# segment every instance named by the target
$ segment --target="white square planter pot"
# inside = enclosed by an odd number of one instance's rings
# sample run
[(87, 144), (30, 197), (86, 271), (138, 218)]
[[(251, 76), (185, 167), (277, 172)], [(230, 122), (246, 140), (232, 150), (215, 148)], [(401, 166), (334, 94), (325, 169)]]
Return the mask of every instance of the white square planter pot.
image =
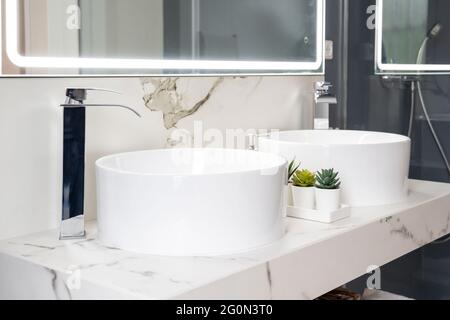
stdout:
[(287, 208), (291, 206), (293, 206), (292, 193), (291, 189), (291, 185), (290, 183), (286, 185), (285, 184), (283, 191), (283, 217), (287, 217)]
[(339, 189), (330, 190), (328, 189), (323, 189), (315, 188), (316, 204), (317, 210), (330, 211), (338, 210), (340, 208), (341, 202), (341, 190)]
[(315, 188), (313, 187), (297, 187), (292, 185), (291, 189), (292, 191), (292, 196), (293, 206), (298, 208), (307, 209), (315, 209), (315, 196)]

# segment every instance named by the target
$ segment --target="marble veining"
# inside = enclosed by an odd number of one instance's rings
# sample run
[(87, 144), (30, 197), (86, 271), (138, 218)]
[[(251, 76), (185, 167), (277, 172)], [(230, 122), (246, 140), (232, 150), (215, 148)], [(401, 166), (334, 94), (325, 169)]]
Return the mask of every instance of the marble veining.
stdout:
[(270, 294), (271, 298), (273, 296), (272, 289), (272, 276), (271, 271), (270, 262), (267, 262), (266, 265), (267, 279), (270, 290)]
[(50, 274), (51, 278), (51, 287), (55, 296), (56, 301), (57, 300), (72, 300), (72, 298), (71, 293), (64, 280), (59, 277), (57, 272), (54, 270), (47, 268), (44, 269)]
[(426, 231), (419, 235), (412, 230), (405, 224), (404, 224), (400, 218), (389, 217), (381, 221), (382, 223), (386, 223), (390, 225), (391, 229), (391, 235), (396, 235), (413, 242), (419, 246), (423, 246), (435, 239), (442, 237), (446, 235), (450, 232), (450, 211), (446, 216), (445, 222), (442, 228), (438, 230), (435, 230), (426, 223), (422, 226)]
[(179, 121), (195, 113), (208, 102), (214, 93), (225, 80), (225, 77), (217, 77), (209, 84), (209, 87), (203, 95), (197, 98), (198, 100), (190, 104), (186, 100), (185, 93), (180, 88), (180, 81), (190, 81), (183, 78), (142, 78), (141, 81), (145, 94), (144, 101), (145, 106), (152, 111), (159, 111), (163, 113), (164, 125), (166, 129), (174, 129)]
[(416, 240), (414, 234), (404, 225), (399, 228), (391, 230), (391, 234), (397, 234), (407, 239), (409, 239), (415, 242), (419, 245), (423, 245), (424, 244), (420, 241)]
[[(332, 224), (325, 224), (286, 218), (286, 236), (275, 243), (247, 252), (219, 257), (171, 257), (144, 255), (106, 247), (96, 240), (96, 223), (87, 225), (88, 239), (59, 242), (57, 230), (0, 242), (0, 298), (24, 298), (75, 299), (112, 298), (133, 299), (312, 299), (365, 273), (369, 265), (382, 265), (441, 237), (450, 232), (450, 185), (444, 184), (410, 180), (411, 192), (407, 202), (380, 207), (352, 208), (352, 217)], [(81, 284), (79, 288), (72, 288), (66, 283), (75, 270), (79, 271)], [(38, 291), (36, 279), (41, 279)], [(34, 279), (27, 282), (27, 277)]]

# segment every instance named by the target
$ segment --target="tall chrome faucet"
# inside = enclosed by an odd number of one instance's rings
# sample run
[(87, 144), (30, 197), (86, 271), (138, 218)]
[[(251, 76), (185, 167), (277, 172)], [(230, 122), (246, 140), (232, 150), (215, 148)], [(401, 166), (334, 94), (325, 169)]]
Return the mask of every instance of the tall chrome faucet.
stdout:
[(337, 98), (329, 92), (332, 87), (331, 83), (327, 82), (316, 82), (314, 85), (314, 101), (315, 103), (314, 108), (314, 112), (313, 125), (314, 129), (321, 129), (326, 130), (330, 129), (329, 112), (330, 105), (337, 104)]
[(84, 88), (68, 88), (66, 91), (66, 102), (60, 106), (64, 108), (63, 151), (63, 179), (62, 202), (62, 220), (60, 232), (60, 240), (83, 238), (85, 237), (84, 208), (85, 152), (85, 147), (86, 107), (117, 107), (129, 110), (139, 117), (141, 117), (139, 113), (128, 106), (116, 104), (84, 104), (88, 91), (101, 91), (119, 93), (114, 91), (102, 89)]

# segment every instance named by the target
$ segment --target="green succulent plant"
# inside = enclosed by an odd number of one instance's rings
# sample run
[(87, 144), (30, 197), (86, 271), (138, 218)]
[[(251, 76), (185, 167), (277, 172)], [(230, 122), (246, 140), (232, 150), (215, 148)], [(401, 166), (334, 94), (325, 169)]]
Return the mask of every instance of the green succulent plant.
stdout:
[(293, 176), (300, 166), (300, 162), (297, 162), (295, 158), (290, 162), (290, 163), (288, 167), (288, 181), (291, 182), (292, 182), (292, 178)]
[(322, 170), (316, 174), (316, 187), (320, 189), (324, 189), (331, 190), (339, 189), (341, 184), (340, 180), (338, 176), (340, 172), (337, 172), (333, 169), (324, 169)]
[(316, 178), (314, 173), (308, 170), (297, 170), (293, 175), (293, 185), (297, 187), (312, 187), (314, 186), (316, 182)]

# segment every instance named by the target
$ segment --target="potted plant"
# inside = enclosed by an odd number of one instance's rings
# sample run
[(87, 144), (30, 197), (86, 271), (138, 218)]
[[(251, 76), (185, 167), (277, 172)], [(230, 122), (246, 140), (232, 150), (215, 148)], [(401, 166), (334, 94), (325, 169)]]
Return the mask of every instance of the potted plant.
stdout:
[(293, 204), (291, 188), (292, 182), (292, 178), (293, 176), (300, 166), (300, 162), (296, 162), (295, 158), (289, 163), (288, 170), (287, 185), (285, 188), (284, 197), (286, 206), (290, 206)]
[(315, 209), (315, 191), (314, 187), (316, 182), (315, 174), (308, 170), (298, 170), (293, 174), (292, 181), (292, 193), (293, 203), (295, 207), (306, 209)]
[(339, 173), (332, 169), (324, 169), (316, 174), (316, 186), (315, 190), (317, 210), (332, 211), (339, 209), (341, 205), (340, 200), (340, 187), (341, 183), (339, 177)]
[(295, 157), (290, 163), (288, 167), (288, 183), (292, 183), (292, 178), (295, 173), (299, 168), (300, 166), (300, 162), (296, 162)]

